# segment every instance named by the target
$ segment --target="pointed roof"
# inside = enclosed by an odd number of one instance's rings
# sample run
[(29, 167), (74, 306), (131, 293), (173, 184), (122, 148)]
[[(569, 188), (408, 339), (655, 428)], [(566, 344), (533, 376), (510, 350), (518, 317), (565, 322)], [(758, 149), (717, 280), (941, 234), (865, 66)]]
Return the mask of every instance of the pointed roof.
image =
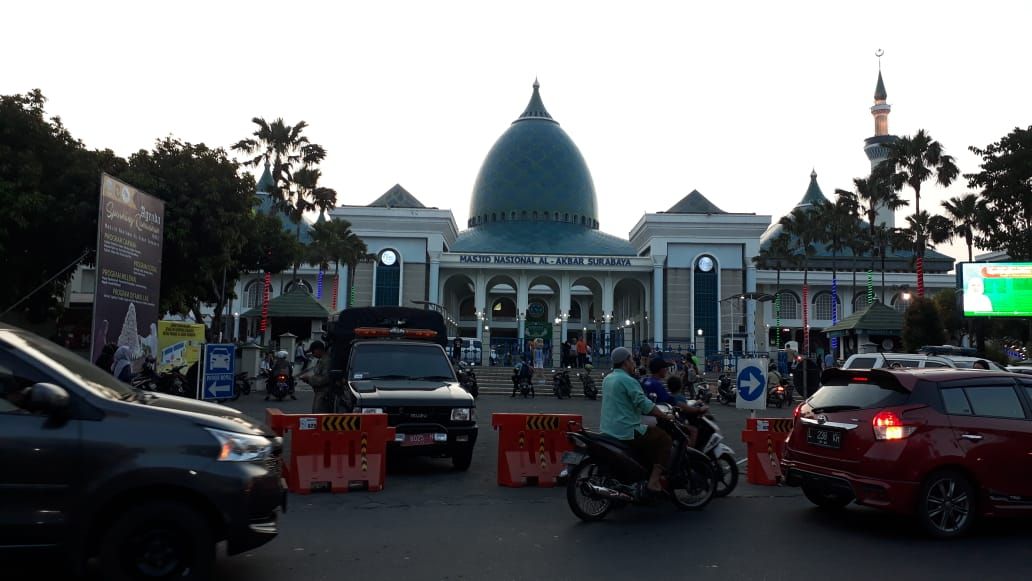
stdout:
[(715, 205), (697, 190), (693, 190), (668, 210), (666, 213), (691, 214), (722, 214), (727, 213)]
[(533, 94), (525, 110), (514, 123), (514, 124), (527, 119), (538, 119), (551, 121), (557, 123), (550, 115), (547, 111), (540, 96), (539, 91), (540, 84), (536, 78), (533, 87)]
[(320, 209), (320, 211), (319, 215), (315, 221), (314, 223), (316, 224), (325, 223), (327, 220), (324, 209)]
[(395, 184), (393, 187), (367, 206), (368, 207), (399, 208), (426, 208), (423, 204), (399, 184)]
[(885, 101), (887, 98), (887, 94), (880, 69), (879, 71), (876, 89), (874, 97), (875, 101)]
[(812, 170), (810, 177), (810, 183), (802, 199), (796, 205), (796, 207), (821, 204), (830, 203), (829, 199), (825, 196), (817, 182), (817, 174), (815, 170)]
[(256, 185), (256, 192), (263, 192), (267, 193), (271, 192), (275, 185), (270, 169), (270, 165), (267, 161), (264, 166), (264, 170)]
[(862, 310), (854, 313), (835, 324), (824, 329), (824, 333), (830, 333), (834, 336), (841, 336), (850, 331), (872, 334), (881, 334), (888, 335), (901, 333), (903, 324), (903, 314), (879, 301), (875, 301)]
[[(268, 307), (268, 317), (273, 318), (283, 317), (294, 318), (327, 319), (331, 313), (320, 303), (301, 284), (297, 284), (289, 291), (269, 300)], [(240, 315), (246, 318), (260, 317), (262, 313), (262, 306), (259, 305)]]

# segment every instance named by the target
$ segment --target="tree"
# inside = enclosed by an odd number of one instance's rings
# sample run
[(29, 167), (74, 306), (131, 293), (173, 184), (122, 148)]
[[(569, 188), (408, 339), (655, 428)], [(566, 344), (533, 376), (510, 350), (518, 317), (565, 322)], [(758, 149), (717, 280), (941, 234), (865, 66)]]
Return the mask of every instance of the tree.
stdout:
[(58, 117), (47, 118), (45, 108), (46, 98), (38, 89), (26, 94), (0, 95), (0, 251), (4, 264), (5, 282), (0, 287), (0, 314), (24, 298), (17, 311), (36, 323), (53, 316), (61, 303), (56, 299), (61, 296), (77, 265), (93, 263), (96, 241), (100, 175), (102, 171), (116, 175), (125, 169), (127, 163), (109, 150), (89, 150), (69, 133)]
[(769, 269), (773, 267), (776, 271), (776, 287), (774, 305), (776, 322), (775, 343), (780, 346), (781, 318), (781, 290), (780, 281), (782, 268), (791, 267), (797, 263), (797, 259), (790, 244), (790, 236), (782, 232), (772, 239), (767, 247), (760, 250), (757, 256), (753, 257), (753, 261), (761, 268)]
[(924, 345), (940, 345), (945, 343), (946, 339), (939, 313), (933, 301), (922, 297), (915, 297), (906, 311), (904, 315), (902, 334), (903, 348), (909, 352), (915, 352)]
[[(932, 139), (922, 128), (913, 136), (906, 136), (886, 144), (889, 156), (879, 169), (883, 167), (893, 189), (898, 191), (905, 185), (911, 188), (915, 195), (915, 215), (920, 215), (920, 196), (923, 183), (934, 177), (936, 182), (946, 188), (958, 177), (960, 172), (952, 156), (945, 154), (940, 143)], [(924, 274), (923, 261), (926, 244), (925, 240), (917, 239), (916, 243), (917, 253), (916, 261), (918, 297), (924, 297)]]
[(973, 262), (973, 244), (980, 213), (984, 211), (984, 202), (980, 201), (976, 195), (970, 193), (960, 197), (954, 197), (941, 203), (946, 212), (946, 218), (950, 221), (949, 238), (958, 237), (964, 239), (968, 253), (968, 262)]
[(368, 257), (366, 246), (362, 240), (350, 230), (350, 223), (342, 219), (317, 222), (312, 228), (312, 242), (309, 246), (309, 262), (320, 266), (324, 270), (328, 269), (329, 262), (334, 262), (335, 274), (335, 279), (339, 277), (339, 266), (342, 261), (349, 265), (349, 285), (354, 286), (353, 276), (351, 272), (350, 260), (354, 259), (355, 267), (358, 262)]
[(258, 269), (272, 257), (289, 256), (293, 261), (295, 252), (281, 237), (269, 236), (270, 219), (282, 233), (278, 220), (254, 212), (255, 197), (252, 175), (239, 173), (239, 166), (221, 148), (213, 149), (203, 144), (193, 144), (170, 137), (158, 141), (152, 151), (141, 151), (131, 156), (128, 169), (119, 177), (166, 202), (162, 266), (161, 307), (162, 312), (190, 313), (198, 323), (203, 322), (202, 304), (214, 305), (214, 313), (211, 329), (219, 329), (230, 292), (242, 271)]
[[(849, 197), (841, 197), (834, 203), (826, 205), (820, 217), (822, 228), (820, 235), (820, 240), (825, 243), (832, 254), (832, 320), (833, 324), (838, 322), (839, 306), (837, 271), (837, 260), (840, 253), (850, 247), (849, 243), (856, 233), (857, 218), (854, 200)], [(836, 347), (837, 343), (833, 338), (832, 347)]]
[(820, 236), (821, 226), (819, 215), (824, 209), (825, 204), (816, 204), (809, 207), (795, 207), (790, 214), (782, 218), (779, 223), (783, 226), (785, 233), (791, 237), (790, 245), (801, 261), (803, 267), (804, 277), (802, 292), (803, 340), (803, 353), (809, 355), (808, 276), (809, 258), (816, 253), (816, 243)]
[(982, 158), (981, 172), (966, 175), (969, 187), (976, 188), (980, 191), (985, 209), (976, 220), (977, 234), (973, 239), (980, 248), (1005, 251), (1013, 261), (1032, 261), (1032, 126), (1025, 129), (1016, 128), (998, 141), (983, 148), (971, 147), (971, 151)]
[[(296, 237), (300, 243), (300, 232), (304, 214), (310, 211), (317, 210), (324, 212), (333, 208), (336, 203), (337, 194), (335, 190), (317, 185), (322, 173), (319, 169), (309, 167), (305, 167), (294, 173), (292, 204), (288, 211), (289, 218), (296, 224)], [(297, 279), (297, 271), (302, 257), (300, 255), (293, 265), (293, 278)]]
[(874, 172), (869, 178), (853, 178), (854, 192), (837, 189), (838, 199), (847, 198), (843, 203), (858, 217), (863, 217), (867, 223), (867, 232), (857, 232), (852, 245), (855, 253), (857, 248), (864, 248), (870, 255), (871, 262), (868, 272), (868, 303), (874, 298), (872, 281), (875, 260), (879, 253), (882, 258), (882, 285), (884, 293), (884, 242), (888, 240), (887, 234), (878, 232), (877, 227), (877, 216), (879, 208), (885, 208), (893, 212), (909, 204), (890, 187), (885, 169)]
[(963, 328), (962, 317), (962, 313), (957, 304), (958, 297), (955, 289), (944, 289), (934, 294), (931, 299), (934, 304), (938, 314), (939, 318), (947, 333), (951, 338), (959, 335)]

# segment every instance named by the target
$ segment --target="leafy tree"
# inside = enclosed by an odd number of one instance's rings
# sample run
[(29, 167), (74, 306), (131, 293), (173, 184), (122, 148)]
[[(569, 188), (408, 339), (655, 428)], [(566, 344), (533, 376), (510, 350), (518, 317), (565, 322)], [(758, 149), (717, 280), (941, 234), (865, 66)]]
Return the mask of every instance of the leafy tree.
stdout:
[(872, 276), (876, 259), (880, 254), (882, 267), (882, 290), (884, 295), (884, 257), (889, 233), (878, 231), (877, 216), (879, 208), (885, 208), (893, 212), (908, 205), (890, 185), (886, 170), (875, 171), (869, 178), (853, 178), (854, 192), (836, 189), (840, 200), (845, 199), (843, 203), (858, 217), (865, 219), (867, 223), (867, 232), (858, 231), (850, 245), (854, 252), (867, 253), (871, 256), (868, 276)]
[(821, 225), (820, 240), (825, 243), (832, 254), (832, 323), (838, 322), (838, 316), (841, 311), (839, 307), (837, 269), (839, 254), (849, 247), (849, 242), (856, 232), (857, 220), (855, 207), (852, 199), (839, 197), (834, 203), (826, 205), (820, 217)]
[(757, 256), (752, 259), (759, 267), (767, 269), (774, 268), (776, 272), (776, 286), (774, 306), (777, 326), (775, 331), (776, 343), (780, 346), (781, 318), (781, 304), (782, 292), (780, 282), (782, 268), (795, 266), (798, 261), (798, 257), (794, 255), (789, 236), (783, 232), (771, 240), (770, 244), (760, 250)]
[[(292, 186), (292, 204), (287, 213), (296, 226), (296, 237), (300, 242), (300, 232), (304, 214), (313, 210), (325, 211), (333, 208), (336, 203), (337, 194), (335, 190), (317, 185), (322, 173), (319, 169), (309, 167), (305, 167), (294, 173), (294, 182)], [(299, 256), (293, 266), (293, 278), (297, 279), (297, 271), (300, 261), (303, 257)]]
[[(254, 212), (255, 197), (252, 175), (239, 173), (239, 166), (221, 149), (212, 149), (203, 144), (193, 144), (170, 137), (158, 141), (152, 151), (141, 151), (131, 156), (128, 169), (121, 178), (166, 202), (162, 274), (161, 307), (163, 311), (192, 314), (197, 323), (203, 322), (202, 304), (214, 305), (212, 329), (219, 329), (230, 292), (242, 271), (259, 269), (278, 258), (294, 258), (295, 252), (278, 220)], [(272, 222), (283, 236), (271, 234)]]
[(354, 286), (352, 267), (349, 261), (353, 260), (355, 267), (360, 260), (369, 258), (366, 245), (361, 239), (350, 230), (350, 222), (341, 219), (316, 222), (312, 230), (312, 242), (309, 246), (309, 262), (318, 265), (326, 271), (330, 262), (334, 263), (335, 277), (339, 277), (339, 266), (342, 261), (348, 266), (349, 278), (349, 285)]
[[(5, 281), (0, 287), (0, 313), (24, 299), (17, 309), (35, 323), (51, 316), (80, 259), (89, 265), (94, 259), (92, 252), (96, 245), (100, 174), (103, 170), (115, 176), (125, 170), (126, 162), (109, 150), (89, 150), (66, 129), (58, 117), (47, 117), (45, 111), (46, 98), (38, 89), (26, 94), (0, 95), (0, 254), (3, 258)], [(28, 295), (42, 285), (42, 289), (34, 294)], [(53, 283), (45, 284), (53, 276)]]
[(914, 297), (904, 316), (902, 334), (903, 348), (909, 352), (915, 352), (921, 347), (927, 345), (940, 345), (945, 343), (946, 338), (938, 309), (932, 300), (921, 297)]
[(957, 304), (958, 296), (954, 289), (944, 289), (932, 295), (931, 299), (938, 313), (939, 318), (948, 335), (951, 337), (959, 336), (960, 332), (963, 328), (963, 324), (962, 313)]
[(946, 212), (946, 217), (950, 221), (949, 238), (960, 237), (965, 241), (968, 253), (968, 261), (973, 262), (973, 245), (980, 214), (984, 212), (985, 202), (979, 200), (977, 195), (969, 193), (961, 197), (954, 197), (941, 203)]
[[(886, 144), (888, 155), (886, 160), (879, 168), (887, 174), (890, 185), (896, 190), (908, 185), (915, 193), (915, 215), (921, 215), (920, 202), (921, 190), (923, 183), (934, 177), (936, 182), (946, 188), (958, 177), (960, 172), (952, 156), (945, 154), (940, 143), (932, 139), (922, 128), (913, 136), (906, 136)], [(918, 238), (916, 242), (917, 256), (917, 297), (925, 297), (923, 260), (927, 241)], [(917, 235), (922, 236), (928, 233), (917, 231)]]
[(816, 204), (809, 207), (795, 207), (791, 213), (780, 220), (786, 234), (791, 237), (790, 245), (802, 263), (804, 275), (803, 288), (803, 322), (803, 335), (804, 339), (803, 352), (809, 354), (809, 322), (808, 315), (809, 311), (808, 282), (809, 258), (816, 254), (816, 244), (820, 236), (821, 226), (819, 217), (825, 206), (824, 204)]
[(966, 175), (969, 187), (976, 188), (980, 191), (984, 204), (985, 211), (980, 213), (976, 221), (977, 233), (973, 240), (981, 248), (1005, 251), (1013, 261), (1032, 261), (1032, 126), (1025, 129), (1016, 128), (998, 141), (983, 148), (971, 147), (970, 150), (982, 158), (981, 172)]

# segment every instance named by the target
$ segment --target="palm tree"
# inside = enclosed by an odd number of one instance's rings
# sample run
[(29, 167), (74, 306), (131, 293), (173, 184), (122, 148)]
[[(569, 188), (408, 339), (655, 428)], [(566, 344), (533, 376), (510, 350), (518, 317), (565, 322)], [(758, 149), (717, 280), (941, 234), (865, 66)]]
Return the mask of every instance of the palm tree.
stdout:
[[(855, 212), (854, 201), (850, 197), (840, 198), (836, 202), (825, 206), (824, 211), (820, 216), (823, 228), (820, 234), (820, 241), (826, 244), (832, 255), (832, 323), (838, 323), (838, 300), (837, 261), (839, 253), (847, 249), (857, 222)], [(832, 347), (836, 347), (834, 339)]]
[(803, 265), (804, 278), (802, 291), (803, 341), (803, 350), (804, 356), (809, 356), (808, 283), (808, 274), (809, 258), (816, 253), (816, 243), (820, 237), (821, 227), (820, 215), (824, 208), (824, 204), (815, 204), (809, 207), (795, 207), (790, 214), (782, 218), (779, 223), (783, 226), (785, 233), (791, 237), (791, 246)]
[(757, 256), (753, 257), (753, 261), (761, 268), (776, 268), (776, 288), (774, 304), (776, 324), (775, 335), (775, 344), (780, 346), (781, 320), (781, 297), (780, 276), (783, 268), (796, 265), (797, 257), (793, 255), (793, 250), (790, 243), (790, 236), (782, 232), (771, 240), (770, 244), (765, 248), (761, 249)]
[(969, 193), (961, 197), (954, 197), (941, 203), (946, 212), (946, 217), (951, 221), (950, 230), (950, 238), (955, 236), (964, 238), (968, 252), (968, 262), (973, 262), (973, 242), (978, 215), (983, 211), (985, 206), (984, 202), (979, 200), (976, 194)]
[[(309, 260), (324, 270), (328, 270), (329, 262), (334, 262), (334, 290), (339, 285), (339, 266), (342, 261), (349, 266), (349, 287), (354, 288), (354, 278), (351, 272), (352, 267), (351, 258), (357, 256), (354, 265), (360, 260), (368, 258), (367, 249), (364, 243), (350, 228), (351, 224), (347, 221), (342, 219), (317, 222), (312, 228), (312, 243), (309, 247)], [(336, 308), (336, 297), (333, 302), (333, 308)]]
[[(959, 170), (952, 156), (944, 154), (941, 144), (933, 139), (925, 130), (921, 129), (913, 136), (906, 136), (886, 144), (888, 155), (886, 160), (879, 168), (883, 167), (893, 189), (897, 191), (906, 185), (913, 189), (915, 196), (915, 215), (920, 215), (920, 196), (922, 184), (934, 176), (936, 183), (947, 188), (959, 175)], [(923, 259), (927, 243), (923, 240), (916, 240), (915, 245), (916, 251), (917, 291), (918, 297), (924, 297), (924, 276)], [(919, 237), (927, 232), (918, 232)]]
[(884, 294), (884, 252), (887, 233), (878, 233), (877, 216), (879, 208), (885, 208), (893, 212), (908, 204), (889, 185), (888, 177), (884, 170), (874, 172), (869, 178), (853, 178), (855, 192), (836, 190), (840, 198), (844, 195), (850, 198), (848, 202), (857, 216), (863, 216), (867, 222), (867, 235), (857, 235), (854, 242), (865, 247), (870, 251), (871, 262), (867, 273), (868, 283), (868, 304), (874, 298), (872, 281), (875, 259), (879, 250), (882, 258), (882, 293)]
[[(266, 122), (264, 118), (255, 117), (251, 121), (258, 126), (250, 138), (246, 138), (233, 145), (232, 149), (255, 157), (242, 163), (247, 166), (254, 167), (263, 162), (267, 165), (271, 165), (276, 190), (280, 188), (284, 182), (289, 183), (293, 180), (293, 173), (296, 169), (316, 165), (325, 159), (326, 153), (324, 147), (312, 143), (302, 133), (309, 125), (303, 120), (293, 126), (286, 124), (282, 118), (277, 118), (271, 123)], [(279, 195), (278, 190), (274, 194)]]

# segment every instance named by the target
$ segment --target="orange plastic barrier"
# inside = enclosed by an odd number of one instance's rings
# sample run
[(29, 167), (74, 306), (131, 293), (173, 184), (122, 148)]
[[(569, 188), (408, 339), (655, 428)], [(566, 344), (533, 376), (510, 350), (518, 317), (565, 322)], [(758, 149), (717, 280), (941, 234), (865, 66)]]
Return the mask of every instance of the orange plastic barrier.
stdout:
[(354, 488), (362, 488), (372, 491), (383, 490), (386, 470), (386, 450), (388, 442), (395, 440), (395, 428), (388, 426), (386, 414), (285, 414), (277, 409), (268, 409), (266, 421), (275, 433), (289, 439), (289, 458), (284, 463), (284, 475), (289, 491), (301, 494), (328, 489), (333, 492), (347, 492)]
[(787, 434), (791, 432), (793, 427), (793, 420), (789, 418), (748, 418), (746, 428), (742, 433), (742, 441), (747, 444), (747, 481), (752, 484), (765, 485), (777, 485), (783, 477), (780, 467), (780, 460), (782, 456)]
[(566, 437), (566, 432), (582, 430), (582, 416), (570, 414), (543, 414), (493, 413), (492, 418), (492, 427), (499, 431), (497, 481), (500, 486), (521, 487), (534, 484), (544, 487), (553, 487), (564, 466), (561, 462), (563, 453), (574, 449)]

